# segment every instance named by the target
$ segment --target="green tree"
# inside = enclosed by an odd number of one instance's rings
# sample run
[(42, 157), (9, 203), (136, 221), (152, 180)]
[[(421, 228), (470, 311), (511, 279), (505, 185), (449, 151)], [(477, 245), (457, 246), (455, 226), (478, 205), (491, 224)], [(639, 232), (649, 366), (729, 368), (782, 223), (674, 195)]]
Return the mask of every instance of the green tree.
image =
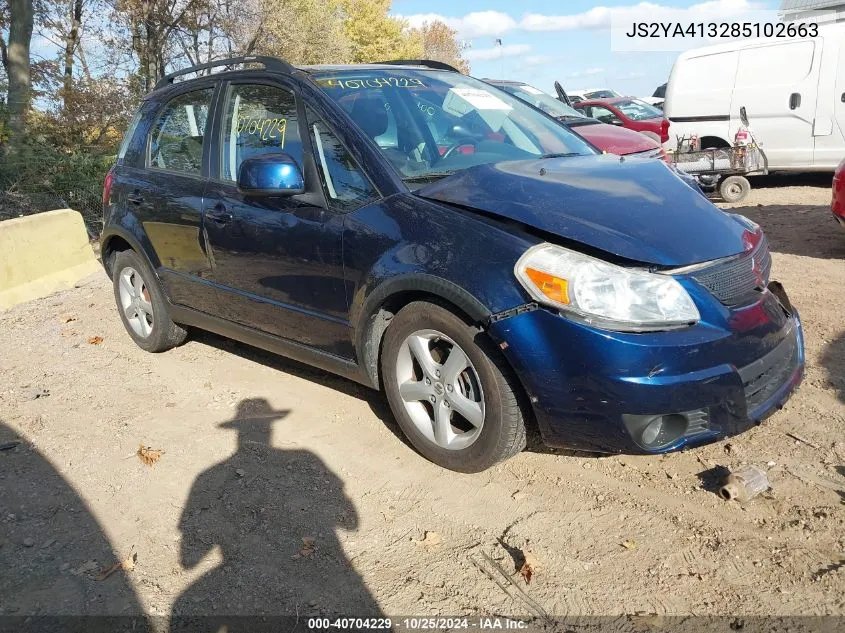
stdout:
[(351, 62), (372, 62), (393, 59), (408, 59), (421, 58), (423, 54), (423, 42), (419, 31), (409, 29), (406, 22), (389, 15), (392, 0), (343, 0), (346, 15), (345, 32), (352, 45)]
[(336, 63), (347, 61), (351, 56), (352, 47), (344, 28), (344, 10), (339, 0), (287, 0), (281, 3), (274, 0), (260, 0), (259, 4), (261, 19), (251, 23), (259, 25), (246, 37), (242, 34), (239, 38), (247, 43), (241, 47), (254, 53), (278, 56), (292, 63), (303, 64)]

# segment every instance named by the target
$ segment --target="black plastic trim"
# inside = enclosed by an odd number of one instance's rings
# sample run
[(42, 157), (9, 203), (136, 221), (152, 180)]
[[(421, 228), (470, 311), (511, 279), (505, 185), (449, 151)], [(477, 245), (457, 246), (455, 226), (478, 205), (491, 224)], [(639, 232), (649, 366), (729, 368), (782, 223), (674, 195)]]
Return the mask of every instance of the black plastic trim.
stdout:
[(309, 365), (354, 381), (369, 387), (373, 387), (371, 379), (356, 363), (325, 352), (319, 351), (301, 344), (186, 307), (172, 304), (169, 307), (171, 319), (177, 323), (209, 331)]

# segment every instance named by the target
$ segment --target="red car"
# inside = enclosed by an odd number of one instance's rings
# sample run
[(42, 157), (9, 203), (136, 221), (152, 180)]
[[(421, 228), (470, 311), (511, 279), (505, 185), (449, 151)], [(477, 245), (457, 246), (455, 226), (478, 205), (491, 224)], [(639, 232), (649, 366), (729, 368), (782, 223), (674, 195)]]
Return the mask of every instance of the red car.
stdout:
[(832, 203), (831, 207), (834, 216), (844, 228), (845, 226), (845, 158), (839, 165), (834, 175), (832, 190)]
[(582, 101), (574, 105), (576, 109), (593, 118), (605, 123), (630, 129), (650, 137), (662, 144), (669, 139), (669, 120), (665, 118), (662, 111), (638, 99), (627, 97), (622, 97), (611, 99), (601, 99)]
[(600, 150), (617, 155), (626, 155), (639, 154), (643, 156), (660, 158), (668, 161), (668, 157), (659, 142), (648, 137), (617, 126), (605, 124), (574, 109), (542, 91), (522, 82), (488, 79), (484, 81), (505, 91), (554, 117), (573, 132), (586, 140)]

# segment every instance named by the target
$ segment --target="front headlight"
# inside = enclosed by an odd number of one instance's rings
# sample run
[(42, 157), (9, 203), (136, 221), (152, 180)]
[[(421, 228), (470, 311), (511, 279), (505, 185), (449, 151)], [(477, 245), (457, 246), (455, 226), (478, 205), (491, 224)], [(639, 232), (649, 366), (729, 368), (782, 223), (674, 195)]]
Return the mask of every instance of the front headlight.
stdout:
[(587, 322), (606, 329), (622, 331), (643, 331), (664, 329), (691, 324), (701, 319), (698, 310), (689, 295), (676, 279), (670, 276), (620, 267), (592, 257), (551, 244), (546, 243), (532, 247), (517, 261), (515, 275), (534, 299), (548, 306), (577, 315)]

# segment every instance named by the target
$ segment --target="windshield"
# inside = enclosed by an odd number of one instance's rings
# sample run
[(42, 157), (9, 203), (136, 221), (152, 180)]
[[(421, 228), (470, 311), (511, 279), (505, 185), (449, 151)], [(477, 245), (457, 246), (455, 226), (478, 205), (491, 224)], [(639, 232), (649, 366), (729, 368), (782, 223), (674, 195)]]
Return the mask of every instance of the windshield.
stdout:
[(615, 97), (623, 96), (612, 90), (607, 89), (605, 90), (598, 90), (585, 93), (585, 98), (588, 99), (617, 98)]
[(323, 72), (315, 75), (316, 84), (349, 114), (350, 118), (373, 140), (406, 181), (423, 181), (451, 174), (470, 167), (508, 160), (534, 159), (551, 155), (583, 155), (596, 153), (588, 144), (559, 124), (512, 96), (478, 80), (454, 72), (406, 70), (361, 69), (342, 72)]
[(542, 110), (553, 117), (576, 118), (581, 119), (586, 118), (583, 114), (565, 104), (559, 100), (527, 84), (500, 84), (497, 87)]
[(630, 119), (636, 121), (655, 118), (663, 118), (663, 112), (656, 108), (642, 101), (635, 99), (623, 100), (614, 102), (615, 106)]

